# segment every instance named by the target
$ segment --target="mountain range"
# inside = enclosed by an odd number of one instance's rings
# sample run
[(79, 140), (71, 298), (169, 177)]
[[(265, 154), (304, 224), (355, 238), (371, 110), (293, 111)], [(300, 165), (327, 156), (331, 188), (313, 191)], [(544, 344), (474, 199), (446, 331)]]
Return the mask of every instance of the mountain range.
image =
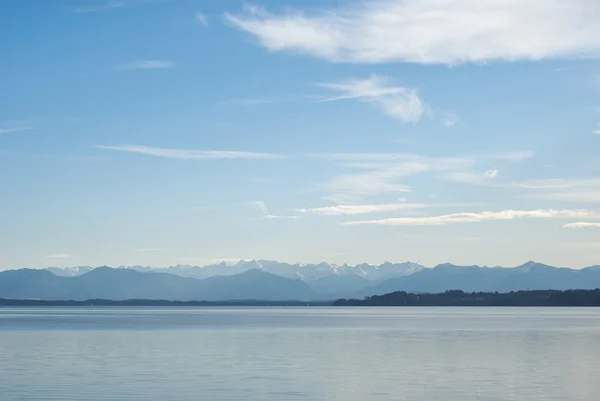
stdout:
[(132, 299), (191, 300), (219, 301), (226, 300), (321, 300), (343, 298), (360, 298), (400, 291), (419, 293), (435, 293), (453, 289), (471, 292), (505, 292), (523, 290), (540, 290), (591, 289), (600, 288), (600, 266), (594, 266), (579, 270), (555, 267), (535, 262), (528, 262), (520, 266), (511, 268), (479, 266), (458, 266), (444, 263), (429, 269), (414, 263), (385, 263), (379, 266), (364, 264), (355, 266), (322, 264), (307, 265), (291, 264), (268, 261), (251, 261), (232, 264), (221, 264), (202, 267), (196, 266), (174, 266), (166, 268), (157, 268), (137, 266), (113, 268), (105, 267), (48, 268), (40, 270), (26, 269), (0, 271), (0, 298), (63, 300), (109, 299), (117, 300)]
[[(299, 279), (308, 282), (331, 276), (357, 276), (372, 281), (378, 281), (410, 274), (423, 269), (425, 267), (412, 262), (394, 263), (387, 262), (380, 265), (360, 264), (355, 266), (330, 264), (325, 262), (317, 264), (292, 264), (267, 260), (252, 260), (250, 261), (241, 261), (232, 264), (224, 262), (205, 266), (179, 265), (160, 268), (147, 266), (119, 266), (118, 269), (127, 269), (142, 272), (156, 272), (167, 273), (185, 277), (189, 277), (202, 279), (214, 276), (233, 275), (250, 270), (256, 269), (288, 278)], [(50, 267), (46, 269), (59, 276), (77, 276), (88, 272), (94, 268), (90, 266), (65, 267)]]

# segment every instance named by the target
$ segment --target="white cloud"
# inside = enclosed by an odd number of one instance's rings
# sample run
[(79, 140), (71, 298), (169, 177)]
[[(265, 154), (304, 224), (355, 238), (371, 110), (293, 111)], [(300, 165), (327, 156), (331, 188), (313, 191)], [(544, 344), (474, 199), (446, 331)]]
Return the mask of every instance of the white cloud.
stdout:
[(123, 1), (110, 1), (103, 4), (95, 5), (72, 8), (71, 11), (75, 13), (92, 13), (99, 12), (108, 11), (125, 7), (126, 3)]
[(494, 160), (506, 161), (517, 162), (532, 158), (536, 155), (533, 151), (518, 151), (516, 152), (511, 152), (491, 154), (487, 154), (475, 155), (474, 157), (481, 160), (487, 159)]
[(162, 248), (140, 248), (135, 250), (138, 252), (160, 252), (166, 250)]
[[(534, 199), (551, 200), (573, 202), (600, 202), (600, 179), (592, 178), (586, 179), (556, 179), (534, 180), (513, 183), (514, 186), (525, 189), (531, 190), (531, 192), (522, 196), (527, 198)], [(546, 192), (539, 193), (543, 190)]]
[(172, 61), (164, 60), (142, 60), (138, 61), (129, 62), (117, 68), (123, 70), (140, 70), (163, 69), (171, 69), (175, 67), (175, 65)]
[(422, 217), (404, 217), (365, 221), (351, 221), (342, 223), (342, 225), (362, 225), (366, 224), (377, 225), (402, 226), (434, 226), (451, 224), (489, 221), (498, 220), (509, 220), (527, 218), (541, 219), (564, 218), (579, 218), (583, 217), (594, 218), (600, 218), (600, 213), (586, 210), (567, 210), (539, 209), (530, 211), (508, 210), (493, 212), (489, 211), (476, 213), (459, 213), (446, 215)]
[(450, 181), (469, 184), (476, 185), (493, 185), (492, 181), (498, 176), (499, 172), (497, 169), (491, 169), (483, 172), (475, 172), (455, 171), (441, 174), (439, 178)]
[[(331, 193), (336, 198), (330, 198), (342, 204), (355, 203), (363, 196), (376, 195), (387, 192), (410, 192), (412, 188), (399, 182), (403, 179), (414, 175), (430, 173), (440, 173), (438, 177), (442, 179), (482, 185), (488, 185), (492, 177), (486, 177), (484, 173), (474, 171), (480, 163), (487, 163), (491, 161), (517, 162), (534, 156), (533, 152), (511, 152), (507, 153), (443, 156), (433, 157), (413, 154), (393, 153), (338, 153), (309, 155), (318, 158), (326, 158), (340, 166), (355, 170), (351, 173), (341, 174), (333, 177), (330, 183), (326, 184), (323, 189)], [(343, 201), (343, 196), (351, 197), (352, 201)]]
[(324, 196), (320, 199), (328, 201), (338, 204), (352, 204), (356, 203), (360, 201), (361, 197), (354, 194), (342, 193), (340, 194), (333, 194), (325, 196)]
[(444, 126), (449, 128), (454, 126), (458, 124), (460, 121), (460, 119), (456, 114), (452, 113), (445, 113), (442, 118), (442, 122)]
[(69, 258), (73, 255), (66, 253), (60, 253), (58, 254), (52, 254), (44, 256), (44, 258), (49, 259), (64, 259)]
[(531, 151), (515, 151), (517, 152), (494, 153), (466, 154), (451, 156), (436, 157), (419, 155), (410, 153), (332, 153), (320, 154), (316, 153), (310, 154), (308, 156), (346, 162), (388, 162), (409, 160), (414, 162), (426, 160), (444, 160), (448, 162), (463, 162), (466, 160), (472, 161), (485, 160), (496, 160), (517, 162), (534, 157), (535, 153)]
[(208, 27), (208, 20), (205, 14), (198, 12), (196, 15), (196, 20), (201, 24), (206, 27)]
[(251, 206), (258, 209), (260, 212), (266, 215), (270, 214), (268, 209), (263, 201), (252, 201), (248, 203)]
[(247, 6), (243, 13), (225, 13), (225, 19), (231, 25), (254, 36), (262, 46), (272, 52), (286, 51), (318, 57), (332, 62), (373, 63), (403, 62), (433, 64), (483, 63), (493, 61), (508, 61), (599, 57), (600, 50), (600, 8), (594, 0), (410, 0), (364, 0), (360, 3), (311, 14), (288, 10), (281, 14), (273, 14), (259, 7)]
[(488, 178), (495, 178), (498, 176), (499, 172), (499, 170), (497, 169), (491, 169), (484, 172), (484, 176)]
[(554, 179), (530, 180), (513, 183), (514, 186), (529, 189), (564, 189), (580, 187), (593, 187), (600, 186), (600, 179), (572, 179), (552, 178)]
[[(366, 173), (352, 174), (343, 174), (333, 177), (331, 181), (326, 187), (327, 190), (336, 193), (340, 192), (345, 193), (347, 197), (358, 197), (368, 195), (375, 195), (387, 192), (412, 192), (409, 186), (395, 182), (398, 178), (403, 176), (401, 172), (390, 169), (382, 169)], [(341, 196), (338, 193), (338, 198)]]
[(588, 227), (600, 228), (600, 223), (594, 222), (576, 222), (574, 223), (569, 223), (562, 226), (565, 228), (590, 228)]
[(269, 159), (279, 159), (284, 157), (280, 155), (267, 153), (243, 152), (239, 151), (191, 150), (148, 147), (140, 145), (119, 145), (113, 146), (95, 145), (96, 148), (101, 149), (118, 151), (141, 154), (158, 157), (181, 159), (248, 159), (252, 160)]
[(23, 131), (35, 129), (32, 127), (16, 127), (14, 128), (0, 128), (0, 135), (10, 133), (20, 132)]
[(327, 102), (353, 99), (372, 104), (391, 117), (402, 121), (416, 123), (421, 119), (426, 107), (421, 100), (416, 90), (403, 87), (390, 85), (388, 78), (374, 75), (369, 78), (363, 79), (350, 79), (342, 82), (318, 84), (320, 86), (337, 92), (337, 94), (321, 98), (320, 101)]
[(346, 215), (355, 215), (375, 213), (382, 213), (410, 209), (418, 209), (428, 207), (424, 204), (418, 204), (402, 203), (400, 204), (384, 204), (362, 205), (341, 205), (315, 208), (295, 209), (293, 210), (299, 213), (308, 213), (325, 216)]
[(593, 203), (600, 202), (600, 189), (594, 191), (569, 191), (548, 193), (538, 194), (531, 194), (525, 196), (531, 199), (546, 200), (550, 200), (571, 202), (588, 203)]
[(300, 216), (288, 215), (265, 215), (264, 217), (265, 219), (280, 220), (296, 220), (300, 218)]
[(260, 97), (255, 98), (246, 98), (231, 100), (224, 103), (232, 105), (249, 106), (254, 106), (258, 105), (275, 103), (279, 103), (287, 101), (286, 99), (276, 98)]

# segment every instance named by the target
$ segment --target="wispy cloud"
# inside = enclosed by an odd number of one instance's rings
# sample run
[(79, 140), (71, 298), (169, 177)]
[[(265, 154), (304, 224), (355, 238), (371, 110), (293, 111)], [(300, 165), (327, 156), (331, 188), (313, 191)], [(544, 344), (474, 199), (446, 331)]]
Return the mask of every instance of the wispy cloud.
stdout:
[(300, 216), (290, 215), (268, 215), (264, 216), (265, 219), (280, 220), (296, 220), (300, 218)]
[(252, 207), (257, 209), (262, 213), (265, 215), (269, 215), (269, 210), (263, 201), (251, 201), (247, 203)]
[(565, 189), (579, 187), (593, 187), (600, 186), (600, 179), (593, 178), (587, 179), (575, 179), (553, 178), (552, 179), (530, 180), (517, 182), (513, 183), (514, 186), (522, 188), (531, 189)]
[(598, 128), (592, 132), (596, 135), (600, 135), (600, 124), (598, 124)]
[(546, 200), (561, 201), (577, 203), (596, 203), (600, 202), (600, 189), (593, 191), (570, 191), (556, 192), (546, 193), (530, 194), (524, 196), (530, 199)]
[(80, 14), (84, 14), (104, 12), (115, 11), (121, 9), (135, 7), (154, 2), (155, 0), (87, 0), (87, 5), (80, 6), (76, 6), (69, 8), (69, 11)]
[(196, 20), (201, 24), (206, 27), (208, 27), (208, 20), (206, 16), (206, 15), (201, 12), (197, 12), (196, 16)]
[(225, 13), (225, 19), (230, 25), (254, 36), (260, 45), (273, 52), (286, 51), (318, 57), (332, 62), (373, 63), (403, 62), (433, 64), (483, 63), (493, 61), (506, 61), (578, 58), (582, 56), (595, 57), (600, 56), (600, 9), (593, 0), (521, 0), (453, 0), (385, 0), (371, 1), (364, 0), (359, 3), (353, 3), (311, 14), (288, 9), (281, 14), (273, 14), (262, 8), (250, 5), (241, 13)]
[(454, 113), (445, 113), (442, 117), (442, 122), (445, 127), (449, 128), (453, 127), (459, 123), (460, 122), (460, 118)]
[(13, 133), (18, 132), (30, 130), (34, 129), (34, 127), (30, 127), (29, 126), (25, 127), (21, 127), (5, 128), (0, 128), (0, 135), (9, 133)]
[(108, 11), (117, 9), (125, 7), (126, 3), (123, 1), (111, 1), (107, 2), (103, 2), (103, 3), (86, 6), (76, 7), (71, 8), (71, 11), (75, 13), (92, 13)]
[(58, 254), (52, 254), (44, 256), (44, 258), (49, 259), (64, 259), (69, 258), (73, 255), (66, 253), (60, 253)]
[(319, 100), (323, 102), (328, 102), (344, 100), (357, 100), (371, 104), (375, 106), (389, 116), (402, 121), (416, 123), (421, 119), (426, 107), (420, 98), (416, 90), (404, 87), (391, 85), (388, 78), (374, 75), (365, 79), (351, 79), (339, 82), (318, 84), (319, 86), (336, 92), (336, 94), (323, 97)]
[(135, 250), (138, 252), (161, 252), (165, 250), (166, 249), (160, 248), (140, 248)]
[(231, 105), (249, 106), (253, 106), (265, 104), (278, 103), (289, 101), (289, 100), (281, 98), (255, 97), (257, 98), (246, 98), (230, 100), (223, 103)]
[(355, 194), (343, 193), (337, 193), (329, 195), (324, 196), (320, 199), (343, 205), (349, 205), (357, 203), (361, 201), (361, 196)]
[(118, 69), (123, 70), (143, 70), (166, 69), (171, 69), (175, 67), (175, 63), (171, 61), (167, 60), (138, 60), (140, 61), (135, 61), (124, 64), (118, 67)]
[(499, 170), (495, 169), (491, 169), (483, 172), (475, 172), (455, 171), (441, 174), (439, 178), (449, 181), (462, 183), (476, 185), (494, 185), (494, 179), (499, 175)]
[[(342, 204), (355, 203), (363, 196), (376, 195), (388, 192), (411, 192), (411, 187), (401, 182), (405, 178), (420, 174), (437, 173), (439, 179), (482, 185), (487, 185), (498, 176), (497, 169), (482, 170), (477, 167), (482, 164), (505, 162), (518, 162), (534, 156), (533, 152), (510, 152), (504, 153), (445, 156), (435, 157), (404, 153), (340, 153), (311, 155), (312, 157), (329, 159), (338, 166), (353, 170), (353, 172), (334, 176), (331, 181), (322, 188), (336, 198), (330, 199)], [(343, 201), (345, 196), (351, 201)]]
[(307, 213), (325, 216), (350, 215), (356, 215), (376, 213), (383, 213), (402, 210), (413, 209), (420, 209), (428, 206), (425, 204), (399, 203), (401, 204), (384, 204), (362, 205), (340, 205), (315, 208), (306, 208), (294, 209), (295, 212), (302, 213)]
[(600, 202), (600, 179), (591, 178), (585, 179), (556, 179), (534, 180), (512, 183), (516, 187), (531, 190), (524, 197), (532, 199), (551, 200), (573, 202)]
[(596, 222), (577, 222), (573, 223), (569, 223), (562, 226), (565, 228), (588, 228), (592, 227), (596, 228), (600, 228), (600, 223)]
[(491, 169), (484, 172), (484, 176), (488, 178), (496, 178), (499, 174), (499, 170), (497, 169)]
[(600, 218), (600, 212), (584, 210), (567, 210), (540, 209), (536, 210), (525, 211), (515, 210), (506, 210), (495, 212), (490, 211), (475, 213), (460, 213), (436, 216), (420, 217), (409, 217), (389, 218), (377, 220), (359, 221), (352, 221), (341, 223), (343, 225), (367, 225), (410, 226), (436, 226), (460, 223), (468, 223), (488, 221), (522, 219), (526, 218), (537, 219), (572, 218), (579, 218), (583, 217), (592, 218)]
[(207, 159), (211, 160), (218, 159), (247, 159), (252, 160), (275, 159), (282, 159), (284, 156), (276, 154), (234, 151), (198, 150), (173, 149), (150, 147), (138, 145), (119, 145), (113, 146), (99, 145), (95, 145), (96, 148), (100, 149), (134, 153), (158, 157), (178, 159)]

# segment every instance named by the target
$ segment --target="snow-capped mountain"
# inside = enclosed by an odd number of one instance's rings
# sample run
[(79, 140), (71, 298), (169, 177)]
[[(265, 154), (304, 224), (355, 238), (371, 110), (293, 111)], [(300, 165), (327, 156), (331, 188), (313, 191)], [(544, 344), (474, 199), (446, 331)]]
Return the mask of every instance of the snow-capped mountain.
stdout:
[[(146, 266), (121, 266), (117, 268), (135, 270), (141, 272), (154, 272), (167, 273), (184, 277), (200, 278), (233, 275), (256, 269), (288, 278), (300, 279), (306, 282), (312, 282), (330, 276), (357, 276), (368, 281), (377, 282), (391, 278), (399, 277), (414, 273), (423, 269), (421, 265), (412, 262), (398, 263), (394, 264), (389, 262), (379, 265), (361, 264), (353, 266), (347, 264), (339, 265), (326, 263), (312, 264), (292, 264), (281, 262), (265, 260), (253, 260), (249, 261), (241, 261), (234, 264), (222, 263), (203, 266), (183, 265), (177, 265), (161, 268)], [(46, 269), (59, 276), (78, 276), (93, 269), (85, 265), (84, 267), (68, 267), (64, 268), (52, 267)]]
[(45, 269), (49, 271), (58, 276), (67, 277), (73, 277), (82, 275), (94, 269), (93, 267), (89, 266), (76, 266), (72, 267), (63, 267), (65, 268), (57, 267), (49, 267)]

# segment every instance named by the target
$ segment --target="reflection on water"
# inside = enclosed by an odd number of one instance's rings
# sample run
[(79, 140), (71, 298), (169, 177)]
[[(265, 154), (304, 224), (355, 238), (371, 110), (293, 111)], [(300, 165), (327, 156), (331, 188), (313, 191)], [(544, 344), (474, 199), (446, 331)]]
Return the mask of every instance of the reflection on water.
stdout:
[(600, 380), (596, 379), (600, 361), (600, 310), (571, 308), (200, 308), (177, 309), (119, 308), (25, 309), (0, 309), (0, 397), (2, 401), (25, 400), (212, 400), (332, 400), (347, 401), (396, 400), (469, 401), (514, 400), (600, 400)]

